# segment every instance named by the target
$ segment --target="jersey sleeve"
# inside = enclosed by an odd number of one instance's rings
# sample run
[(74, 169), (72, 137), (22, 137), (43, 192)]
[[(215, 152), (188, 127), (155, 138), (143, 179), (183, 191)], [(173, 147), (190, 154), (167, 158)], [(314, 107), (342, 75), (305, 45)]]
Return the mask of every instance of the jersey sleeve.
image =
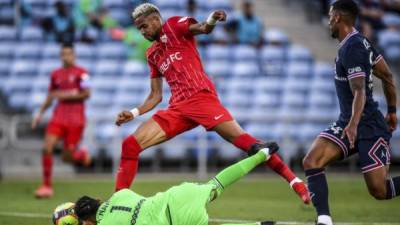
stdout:
[(347, 50), (344, 55), (343, 61), (343, 65), (347, 75), (347, 78), (350, 80), (357, 77), (366, 77), (370, 72), (373, 61), (372, 60), (373, 54), (374, 53), (369, 50), (361, 43), (354, 43), (354, 44), (350, 46)]
[(55, 83), (55, 72), (52, 72), (51, 76), (50, 77), (50, 81), (48, 89), (49, 92), (53, 91), (57, 89), (57, 85)]
[(154, 64), (148, 60), (148, 64), (150, 69), (150, 76), (153, 80), (153, 78), (157, 78), (162, 76), (155, 64)]
[(84, 70), (83, 70), (81, 75), (80, 78), (80, 84), (79, 84), (81, 89), (89, 89), (91, 87), (90, 82), (90, 77), (88, 73)]
[(185, 17), (177, 17), (171, 18), (168, 22), (171, 26), (179, 35), (188, 36), (193, 36), (193, 35), (189, 29), (189, 25), (198, 23), (197, 20), (192, 17), (187, 17), (187, 16)]
[(377, 64), (379, 61), (383, 59), (383, 57), (378, 50), (373, 47), (371, 47), (371, 49), (373, 53), (373, 66)]

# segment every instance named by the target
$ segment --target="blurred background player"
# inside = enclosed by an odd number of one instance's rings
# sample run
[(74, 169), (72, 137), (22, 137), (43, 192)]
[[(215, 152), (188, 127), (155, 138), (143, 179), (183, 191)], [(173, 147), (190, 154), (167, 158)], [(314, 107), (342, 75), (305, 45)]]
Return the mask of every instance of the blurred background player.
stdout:
[[(261, 142), (245, 132), (221, 103), (214, 86), (203, 69), (199, 54), (196, 49), (195, 35), (212, 33), (217, 21), (226, 21), (226, 15), (224, 11), (215, 11), (210, 14), (206, 22), (198, 23), (194, 18), (174, 16), (170, 18), (164, 23), (158, 8), (152, 4), (147, 3), (139, 5), (132, 14), (135, 25), (146, 39), (154, 43), (147, 51), (147, 60), (150, 67), (151, 77), (151, 91), (148, 97), (142, 105), (129, 111), (123, 111), (117, 116), (116, 124), (121, 125), (151, 110), (162, 101), (162, 76), (165, 78), (171, 89), (172, 95), (169, 101), (170, 105), (166, 110), (159, 110), (148, 120), (140, 125), (137, 130), (123, 141), (121, 155), (121, 159), (116, 181), (116, 191), (125, 188), (129, 188), (136, 173), (139, 154), (145, 149), (163, 142), (191, 129), (201, 125), (209, 131), (215, 131), (223, 138), (242, 150), (251, 154), (264, 146)], [(290, 185), (305, 203), (309, 202), (309, 194), (303, 181), (296, 177), (287, 165), (282, 161), (278, 155), (273, 155), (266, 164), (288, 181)]]
[[(146, 224), (169, 225), (173, 224), (182, 225), (204, 225), (208, 224), (208, 215), (206, 210), (207, 204), (211, 202), (221, 195), (224, 190), (247, 174), (258, 165), (268, 160), (272, 154), (278, 150), (277, 143), (271, 143), (252, 156), (241, 161), (227, 168), (218, 174), (206, 184), (185, 183), (171, 188), (165, 192), (159, 193), (152, 197), (146, 198), (128, 189), (124, 189), (117, 192), (108, 200), (103, 203), (99, 200), (84, 196), (76, 202), (74, 210), (79, 219), (87, 224), (94, 225), (104, 225), (108, 224), (121, 225), (139, 225)], [(262, 225), (273, 224), (273, 222), (263, 222), (259, 223), (248, 223), (245, 225)]]
[(39, 111), (34, 117), (32, 123), (32, 129), (36, 128), (46, 110), (51, 106), (53, 100), (57, 100), (57, 105), (47, 126), (42, 160), (43, 178), (43, 184), (35, 191), (35, 196), (39, 198), (44, 198), (51, 197), (53, 192), (51, 179), (53, 163), (53, 151), (55, 146), (59, 140), (63, 140), (64, 148), (62, 157), (64, 161), (72, 163), (78, 163), (85, 166), (89, 166), (91, 160), (87, 149), (77, 149), (79, 143), (84, 131), (85, 123), (85, 112), (84, 101), (89, 98), (90, 94), (89, 84), (89, 77), (85, 69), (75, 65), (75, 58), (73, 46), (69, 44), (64, 44), (61, 49), (61, 58), (63, 66), (53, 71), (51, 75), (51, 79), (49, 87), (48, 94)]
[[(357, 31), (354, 27), (359, 11), (357, 4), (350, 0), (339, 0), (332, 5), (329, 13), (330, 17), (329, 23), (332, 37), (339, 40), (338, 54), (336, 58), (336, 67), (335, 84), (340, 106), (340, 115), (338, 120), (329, 128), (322, 132), (314, 142), (309, 152), (304, 159), (303, 163), (313, 203), (318, 215), (317, 225), (332, 225), (328, 201), (328, 189), (324, 167), (337, 160), (346, 158), (358, 152), (360, 159), (360, 165), (370, 194), (378, 200), (392, 199), (400, 194), (400, 177), (391, 178), (388, 173), (390, 161), (390, 140), (393, 132), (397, 127), (396, 104), (396, 90), (391, 72), (382, 56), (375, 49), (367, 39)], [(381, 79), (388, 107), (386, 118), (384, 118), (373, 98), (373, 74)]]

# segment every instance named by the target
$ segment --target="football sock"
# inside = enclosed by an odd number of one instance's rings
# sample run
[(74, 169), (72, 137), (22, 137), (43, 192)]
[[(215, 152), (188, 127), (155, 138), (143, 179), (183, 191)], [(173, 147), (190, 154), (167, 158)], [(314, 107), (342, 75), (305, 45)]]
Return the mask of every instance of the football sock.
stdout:
[(309, 169), (305, 171), (305, 174), (307, 178), (309, 191), (310, 191), (312, 202), (317, 211), (318, 216), (319, 215), (330, 215), (330, 213), (328, 201), (328, 186), (325, 174), (325, 172), (324, 168), (318, 168), (314, 169)]
[[(266, 165), (280, 175), (289, 183), (294, 179), (297, 177), (295, 175), (291, 170), (282, 160), (277, 154), (273, 154), (270, 158), (266, 163)], [(252, 145), (256, 143), (261, 143), (257, 139), (246, 133), (239, 136), (233, 141), (233, 144), (240, 149), (241, 149), (246, 152), (247, 152), (251, 149)]]
[(83, 151), (80, 150), (76, 150), (72, 152), (72, 155), (74, 162), (83, 163), (85, 159), (86, 155), (87, 154)]
[(50, 187), (52, 186), (51, 178), (52, 174), (53, 158), (52, 154), (43, 153), (42, 158), (43, 179), (43, 184)]
[(138, 166), (138, 161), (139, 155), (142, 150), (141, 146), (138, 143), (134, 136), (131, 135), (123, 141), (121, 154), (121, 158), (119, 168), (117, 172), (116, 179), (116, 183), (115, 192), (125, 188), (129, 188), (136, 174)]
[(242, 160), (228, 167), (219, 173), (210, 181), (208, 182), (214, 184), (217, 188), (217, 196), (215, 196), (212, 200), (214, 199), (222, 193), (225, 188), (226, 188), (247, 174), (258, 165), (265, 161), (267, 157), (267, 153), (263, 152), (264, 151), (259, 151), (259, 152), (252, 156)]
[(400, 195), (400, 176), (398, 176), (393, 178), (387, 179), (386, 184), (387, 189), (386, 195), (386, 199), (391, 199), (396, 197)]

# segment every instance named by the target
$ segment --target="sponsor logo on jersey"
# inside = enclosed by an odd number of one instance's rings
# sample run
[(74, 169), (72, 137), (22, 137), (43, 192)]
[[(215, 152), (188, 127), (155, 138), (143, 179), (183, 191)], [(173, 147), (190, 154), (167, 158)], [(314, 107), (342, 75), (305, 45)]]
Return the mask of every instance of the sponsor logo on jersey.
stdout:
[(357, 73), (362, 71), (361, 67), (357, 66), (358, 67), (350, 68), (348, 70), (348, 74), (350, 75), (354, 73)]
[(167, 71), (169, 67), (173, 62), (182, 60), (182, 57), (180, 52), (176, 52), (169, 55), (167, 57), (162, 63), (159, 68), (159, 71), (163, 74)]

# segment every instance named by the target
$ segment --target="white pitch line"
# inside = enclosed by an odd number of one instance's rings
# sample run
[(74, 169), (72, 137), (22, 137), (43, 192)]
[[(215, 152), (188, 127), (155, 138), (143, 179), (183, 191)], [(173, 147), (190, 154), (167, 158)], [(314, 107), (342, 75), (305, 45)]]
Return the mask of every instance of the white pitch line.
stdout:
[[(17, 212), (0, 212), (0, 216), (18, 217), (27, 218), (43, 218), (50, 219), (52, 215), (40, 213)], [(236, 219), (210, 218), (209, 220), (210, 222), (223, 223), (251, 223), (255, 221), (243, 220)], [(359, 223), (337, 222), (339, 223), (335, 223), (335, 225), (362, 225), (366, 224), (373, 225), (400, 225), (400, 223), (381, 223), (377, 222)], [(276, 225), (314, 225), (314, 223), (306, 222), (284, 221), (278, 221), (277, 220)]]

